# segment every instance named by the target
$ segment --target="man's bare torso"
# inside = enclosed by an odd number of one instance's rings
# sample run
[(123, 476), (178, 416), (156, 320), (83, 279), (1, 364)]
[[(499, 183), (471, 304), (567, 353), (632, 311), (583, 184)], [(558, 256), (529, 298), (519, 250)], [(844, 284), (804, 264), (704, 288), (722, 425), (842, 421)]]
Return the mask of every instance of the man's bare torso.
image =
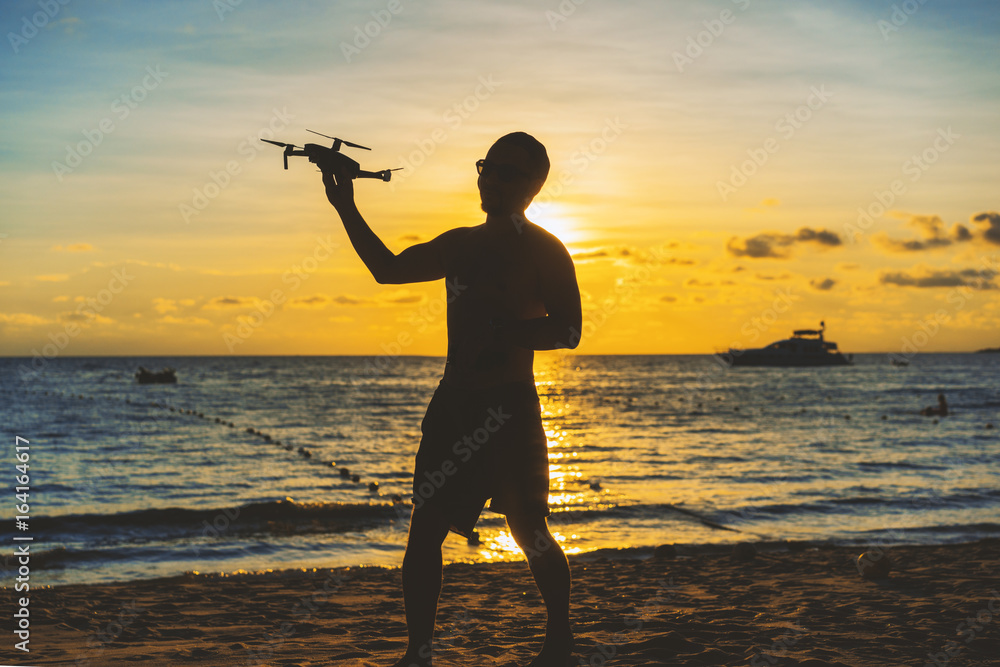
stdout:
[(561, 245), (557, 239), (533, 224), (525, 222), (496, 229), (486, 224), (453, 230), (445, 259), (448, 280), (455, 295), (449, 302), (447, 315), (448, 337), (448, 359), (444, 376), (445, 381), (465, 387), (478, 388), (514, 381), (533, 379), (533, 350), (502, 343), (491, 322), (532, 319), (546, 316), (546, 309), (540, 293), (539, 264), (554, 250), (553, 243)]

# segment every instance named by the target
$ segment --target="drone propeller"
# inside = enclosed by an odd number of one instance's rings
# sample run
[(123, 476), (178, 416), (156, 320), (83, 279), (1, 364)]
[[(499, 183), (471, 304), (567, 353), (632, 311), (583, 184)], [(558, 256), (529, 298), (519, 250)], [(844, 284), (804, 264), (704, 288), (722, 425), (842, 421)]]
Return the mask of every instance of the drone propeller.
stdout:
[(351, 147), (367, 150), (371, 150), (370, 148), (354, 143), (341, 139), (327, 135), (307, 129), (306, 131), (322, 136), (326, 138), (334, 140), (335, 142), (339, 142)]
[(280, 147), (284, 147), (299, 148), (299, 147), (293, 144), (289, 144), (270, 140), (264, 139), (263, 138), (260, 140)]

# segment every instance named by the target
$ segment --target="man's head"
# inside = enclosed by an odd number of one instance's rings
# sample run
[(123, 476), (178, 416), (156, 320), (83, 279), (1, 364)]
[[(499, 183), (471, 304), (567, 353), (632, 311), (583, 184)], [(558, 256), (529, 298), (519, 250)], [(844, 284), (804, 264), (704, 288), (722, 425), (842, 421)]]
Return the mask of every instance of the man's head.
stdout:
[(533, 137), (523, 132), (515, 132), (504, 136), (497, 140), (489, 151), (486, 158), (477, 163), (480, 174), (478, 182), (481, 196), (482, 209), (489, 215), (505, 216), (523, 212), (541, 189), (548, 174), (550, 163), (544, 146)]

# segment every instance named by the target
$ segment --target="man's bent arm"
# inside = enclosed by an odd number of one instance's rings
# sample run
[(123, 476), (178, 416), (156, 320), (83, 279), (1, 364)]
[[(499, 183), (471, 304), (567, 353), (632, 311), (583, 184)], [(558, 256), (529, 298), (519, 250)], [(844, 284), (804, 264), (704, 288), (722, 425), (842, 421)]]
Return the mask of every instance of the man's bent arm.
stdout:
[(534, 350), (546, 350), (566, 348), (575, 349), (580, 342), (582, 326), (582, 313), (580, 295), (573, 262), (565, 247), (560, 243), (549, 251), (540, 263), (539, 280), (542, 299), (547, 313), (544, 317), (525, 320), (505, 320), (501, 325), (500, 338), (510, 344)]
[(504, 341), (516, 346), (534, 350), (573, 349), (579, 344), (581, 335), (580, 331), (581, 325), (578, 320), (575, 324), (562, 318), (549, 315), (543, 317), (526, 320), (506, 320), (502, 325), (503, 330), (501, 334)]

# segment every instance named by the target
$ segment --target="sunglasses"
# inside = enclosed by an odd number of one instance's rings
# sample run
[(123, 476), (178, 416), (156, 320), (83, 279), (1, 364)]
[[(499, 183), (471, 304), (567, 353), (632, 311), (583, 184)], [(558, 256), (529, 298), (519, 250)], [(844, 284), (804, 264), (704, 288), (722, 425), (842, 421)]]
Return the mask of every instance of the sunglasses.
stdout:
[(487, 176), (491, 173), (496, 173), (501, 181), (508, 183), (520, 179), (527, 179), (529, 175), (512, 165), (494, 163), (485, 159), (481, 159), (476, 162), (477, 171), (480, 175)]

